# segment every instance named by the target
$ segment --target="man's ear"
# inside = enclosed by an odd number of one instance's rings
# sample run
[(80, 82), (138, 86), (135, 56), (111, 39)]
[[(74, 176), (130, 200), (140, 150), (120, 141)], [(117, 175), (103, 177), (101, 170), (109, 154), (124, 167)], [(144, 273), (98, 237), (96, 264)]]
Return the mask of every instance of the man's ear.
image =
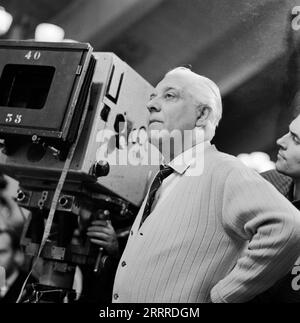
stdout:
[(211, 108), (208, 106), (204, 105), (200, 105), (195, 109), (197, 109), (196, 112), (197, 116), (196, 125), (197, 127), (201, 127), (206, 125), (208, 120), (209, 120), (210, 115), (211, 111)]

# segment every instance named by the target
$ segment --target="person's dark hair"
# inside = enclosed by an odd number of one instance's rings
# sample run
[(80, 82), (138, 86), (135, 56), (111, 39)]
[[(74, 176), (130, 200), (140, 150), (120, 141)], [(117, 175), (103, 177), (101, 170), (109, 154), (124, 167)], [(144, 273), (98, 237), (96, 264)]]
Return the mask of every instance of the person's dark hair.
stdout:
[(295, 95), (291, 104), (292, 104), (292, 117), (293, 119), (299, 116), (300, 112), (300, 91), (298, 91)]

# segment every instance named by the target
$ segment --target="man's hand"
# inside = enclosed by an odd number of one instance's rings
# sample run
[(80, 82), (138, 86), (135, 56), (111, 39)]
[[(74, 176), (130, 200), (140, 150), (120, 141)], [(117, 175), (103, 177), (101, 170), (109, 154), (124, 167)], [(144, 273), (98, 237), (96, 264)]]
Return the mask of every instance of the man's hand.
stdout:
[(93, 220), (87, 230), (87, 235), (90, 239), (90, 241), (100, 247), (104, 248), (108, 255), (114, 256), (118, 256), (119, 254), (119, 246), (116, 233), (112, 225), (110, 220)]

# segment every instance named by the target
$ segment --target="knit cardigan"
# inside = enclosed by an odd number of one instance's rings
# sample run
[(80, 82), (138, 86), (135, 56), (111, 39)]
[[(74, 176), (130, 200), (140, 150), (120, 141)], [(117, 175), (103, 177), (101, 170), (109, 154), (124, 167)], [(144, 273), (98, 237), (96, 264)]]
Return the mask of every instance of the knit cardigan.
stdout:
[(300, 232), (300, 215), (298, 210), (292, 205), (270, 184), (254, 171), (246, 167), (234, 157), (217, 151), (214, 146), (209, 146), (204, 155), (204, 172), (199, 176), (188, 176), (188, 168), (162, 203), (158, 205), (139, 229), (139, 225), (145, 204), (143, 203), (135, 221), (116, 273), (113, 294), (113, 302), (127, 303), (132, 302), (161, 303), (246, 302), (270, 287), (276, 281), (286, 274), (299, 256)]

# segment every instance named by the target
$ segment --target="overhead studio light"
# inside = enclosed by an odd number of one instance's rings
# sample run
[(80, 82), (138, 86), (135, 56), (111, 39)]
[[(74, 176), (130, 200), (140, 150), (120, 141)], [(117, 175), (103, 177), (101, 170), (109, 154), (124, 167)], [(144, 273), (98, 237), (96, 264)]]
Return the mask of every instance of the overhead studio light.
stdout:
[(12, 15), (6, 11), (4, 7), (0, 6), (0, 35), (4, 35), (9, 29), (12, 23), (13, 19)]
[(64, 29), (54, 24), (46, 23), (41, 23), (36, 27), (35, 32), (35, 41), (39, 41), (60, 42), (64, 40), (64, 36), (65, 34)]

